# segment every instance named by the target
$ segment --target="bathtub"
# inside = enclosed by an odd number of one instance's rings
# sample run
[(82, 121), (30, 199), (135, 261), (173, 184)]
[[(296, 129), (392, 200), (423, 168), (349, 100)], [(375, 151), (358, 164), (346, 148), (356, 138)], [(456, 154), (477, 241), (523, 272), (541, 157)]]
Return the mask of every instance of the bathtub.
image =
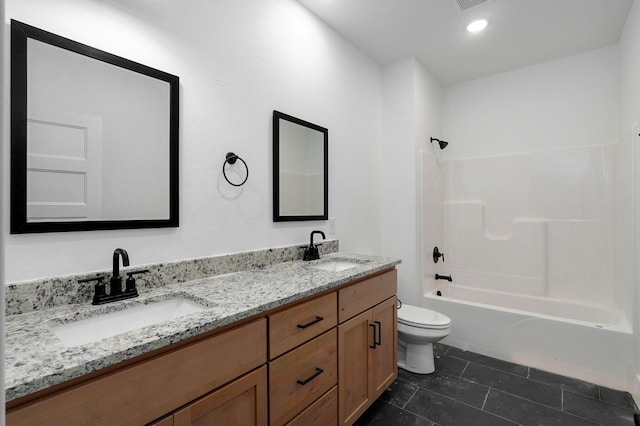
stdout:
[(601, 308), (540, 297), (499, 292), (452, 284), (444, 284), (425, 295), (425, 307), (443, 313), (452, 319), (452, 332), (442, 342), (452, 346), (508, 361), (618, 389), (629, 389), (632, 372), (633, 336), (631, 327), (623, 312), (618, 309)]

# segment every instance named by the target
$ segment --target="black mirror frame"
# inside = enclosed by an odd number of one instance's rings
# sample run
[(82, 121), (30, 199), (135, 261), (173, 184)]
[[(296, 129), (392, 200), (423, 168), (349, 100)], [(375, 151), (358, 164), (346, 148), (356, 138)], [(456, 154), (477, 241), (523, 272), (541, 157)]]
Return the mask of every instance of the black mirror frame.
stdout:
[[(10, 234), (103, 230), (174, 227), (179, 227), (179, 77), (103, 51), (40, 29), (15, 20), (11, 20), (11, 205)], [(167, 82), (170, 86), (169, 169), (169, 217), (165, 219), (121, 220), (27, 222), (27, 41), (30, 38), (132, 71)]]
[[(301, 119), (274, 110), (273, 113), (273, 222), (296, 221), (328, 220), (328, 129)], [(323, 171), (324, 171), (323, 183), (324, 187), (323, 202), (324, 207), (322, 215), (310, 215), (284, 216), (280, 214), (279, 201), (280, 192), (279, 183), (279, 151), (280, 153), (279, 140), (280, 135), (279, 126), (280, 120), (285, 120), (323, 133), (324, 141), (324, 147), (323, 151), (324, 157)]]

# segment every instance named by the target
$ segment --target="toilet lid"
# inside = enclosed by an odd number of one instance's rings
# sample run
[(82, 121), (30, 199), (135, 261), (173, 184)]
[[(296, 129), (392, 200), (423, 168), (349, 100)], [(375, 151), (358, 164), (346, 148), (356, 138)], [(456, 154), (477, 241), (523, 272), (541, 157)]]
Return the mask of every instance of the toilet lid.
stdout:
[(450, 318), (440, 313), (428, 309), (410, 305), (402, 304), (401, 308), (398, 311), (398, 321), (401, 323), (420, 328), (445, 328), (450, 326), (451, 322)]

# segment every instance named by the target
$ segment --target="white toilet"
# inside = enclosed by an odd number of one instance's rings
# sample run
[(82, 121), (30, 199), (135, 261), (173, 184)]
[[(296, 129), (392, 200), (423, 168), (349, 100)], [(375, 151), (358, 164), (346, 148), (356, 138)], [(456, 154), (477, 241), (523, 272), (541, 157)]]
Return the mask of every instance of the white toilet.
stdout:
[(428, 374), (435, 371), (433, 344), (450, 334), (451, 320), (446, 315), (424, 308), (405, 304), (401, 304), (397, 312), (398, 316), (398, 367), (419, 374)]

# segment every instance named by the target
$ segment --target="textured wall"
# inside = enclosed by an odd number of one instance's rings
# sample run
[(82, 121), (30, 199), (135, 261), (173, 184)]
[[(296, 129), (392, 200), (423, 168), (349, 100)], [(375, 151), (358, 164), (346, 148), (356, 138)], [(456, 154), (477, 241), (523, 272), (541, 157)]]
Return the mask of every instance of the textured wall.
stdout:
[[(380, 253), (379, 163), (381, 136), (381, 72), (379, 67), (293, 0), (193, 1), (186, 3), (172, 1), (136, 2), (125, 0), (12, 0), (7, 2), (6, 19), (12, 18), (179, 76), (180, 80), (180, 228), (174, 229), (83, 232), (34, 235), (9, 235), (5, 225), (6, 282), (13, 282), (108, 268), (112, 251), (120, 246), (128, 250), (134, 265), (215, 255), (306, 242), (312, 229), (328, 230), (327, 222), (272, 223), (272, 140), (271, 115), (275, 109), (329, 128), (329, 214), (336, 222), (334, 238), (341, 238), (343, 250), (366, 253)], [(220, 173), (225, 154), (233, 150), (249, 164), (250, 178), (243, 188), (230, 187)], [(3, 163), (2, 210), (7, 217), (9, 212), (8, 133), (3, 136)], [(8, 39), (4, 41), (5, 71), (9, 65)], [(8, 75), (3, 84), (8, 90)]]

